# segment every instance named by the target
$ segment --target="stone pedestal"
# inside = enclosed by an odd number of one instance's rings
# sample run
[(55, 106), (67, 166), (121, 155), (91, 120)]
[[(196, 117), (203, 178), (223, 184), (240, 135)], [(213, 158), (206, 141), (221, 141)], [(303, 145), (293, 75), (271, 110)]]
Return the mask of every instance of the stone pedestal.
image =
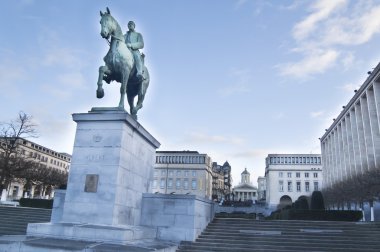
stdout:
[(92, 233), (97, 233), (95, 240), (99, 240), (101, 236), (112, 237), (113, 232), (115, 238), (125, 242), (126, 237), (137, 238), (128, 234), (131, 233), (139, 234), (138, 238), (144, 238), (144, 233), (148, 234), (146, 238), (155, 238), (150, 229), (139, 227), (140, 223), (142, 195), (148, 192), (149, 182), (152, 175), (156, 148), (161, 144), (152, 136), (136, 121), (126, 112), (115, 109), (99, 109), (93, 108), (89, 113), (73, 114), (73, 119), (77, 124), (76, 134), (66, 194), (64, 198), (63, 211), (58, 215), (56, 226), (53, 218), (52, 223), (44, 224), (30, 224), (27, 231), (28, 235), (44, 235), (56, 237), (62, 235), (66, 237), (89, 240)]

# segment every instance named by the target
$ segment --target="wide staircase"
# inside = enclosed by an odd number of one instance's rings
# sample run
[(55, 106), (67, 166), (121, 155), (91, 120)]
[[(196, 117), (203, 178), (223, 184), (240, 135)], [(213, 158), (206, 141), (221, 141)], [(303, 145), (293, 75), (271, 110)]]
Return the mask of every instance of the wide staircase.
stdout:
[(0, 235), (26, 235), (27, 224), (31, 223), (50, 222), (51, 213), (50, 209), (29, 208), (23, 207), (18, 207), (0, 206)]
[(202, 233), (195, 242), (181, 242), (177, 251), (182, 252), (188, 252), (192, 251), (197, 252), (226, 251), (230, 252), (237, 251), (241, 252), (256, 251), (305, 251), (309, 252), (320, 251), (355, 251), (380, 252), (380, 223), (368, 222), (338, 222), (316, 221), (272, 221), (237, 218), (231, 218), (215, 217), (214, 219)]

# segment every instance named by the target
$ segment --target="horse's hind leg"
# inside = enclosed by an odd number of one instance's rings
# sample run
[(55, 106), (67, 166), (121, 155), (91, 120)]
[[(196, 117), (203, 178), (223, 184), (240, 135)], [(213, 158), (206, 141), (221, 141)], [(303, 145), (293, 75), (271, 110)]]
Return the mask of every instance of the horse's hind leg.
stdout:
[(135, 110), (134, 103), (134, 96), (129, 94), (129, 95), (127, 94), (128, 103), (130, 108), (130, 113), (133, 119), (134, 118), (136, 121), (137, 119), (137, 114)]

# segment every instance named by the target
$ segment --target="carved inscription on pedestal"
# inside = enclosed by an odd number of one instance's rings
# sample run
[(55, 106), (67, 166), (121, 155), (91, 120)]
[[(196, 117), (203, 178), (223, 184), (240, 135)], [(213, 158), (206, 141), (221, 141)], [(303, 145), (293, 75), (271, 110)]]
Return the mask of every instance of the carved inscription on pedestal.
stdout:
[(91, 192), (95, 193), (97, 192), (97, 188), (98, 184), (99, 176), (98, 174), (87, 174), (86, 177), (85, 186), (84, 191), (87, 192)]

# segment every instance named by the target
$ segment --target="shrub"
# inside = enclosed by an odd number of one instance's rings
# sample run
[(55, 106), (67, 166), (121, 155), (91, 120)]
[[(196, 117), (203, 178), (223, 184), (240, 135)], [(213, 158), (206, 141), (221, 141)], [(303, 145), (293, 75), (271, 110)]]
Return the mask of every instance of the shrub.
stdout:
[(309, 210), (309, 206), (307, 198), (308, 197), (302, 196), (298, 199), (299, 203), (299, 209), (308, 210)]
[(325, 210), (324, 202), (322, 192), (318, 191), (314, 191), (312, 194), (311, 199), (311, 204), (310, 209), (313, 210)]

